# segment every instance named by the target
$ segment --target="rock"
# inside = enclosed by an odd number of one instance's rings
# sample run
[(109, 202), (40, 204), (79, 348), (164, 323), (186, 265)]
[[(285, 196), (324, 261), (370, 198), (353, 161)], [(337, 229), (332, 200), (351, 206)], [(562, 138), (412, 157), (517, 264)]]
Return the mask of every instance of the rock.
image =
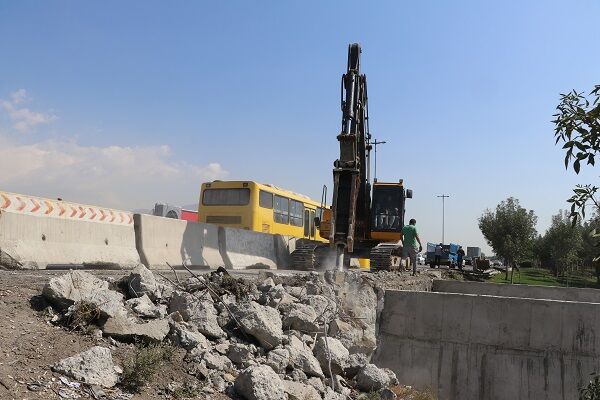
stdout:
[(331, 366), (331, 372), (334, 374), (342, 374), (346, 362), (349, 356), (349, 352), (340, 341), (334, 338), (330, 338), (320, 337), (317, 341), (313, 350), (313, 353), (319, 362), (323, 370), (329, 371), (329, 363)]
[(351, 354), (348, 358), (344, 367), (344, 375), (348, 378), (354, 378), (360, 369), (369, 363), (367, 358), (365, 354), (359, 353)]
[(229, 358), (219, 354), (213, 353), (209, 351), (205, 351), (201, 358), (209, 369), (213, 369), (221, 371), (229, 370), (232, 368), (232, 364)]
[(305, 382), (308, 378), (306, 374), (302, 370), (298, 369), (292, 369), (291, 371), (287, 372), (287, 377), (293, 381), (300, 382)]
[(271, 277), (267, 277), (263, 282), (258, 285), (258, 289), (264, 292), (268, 292), (269, 291), (276, 286), (275, 282), (274, 281)]
[(321, 397), (318, 392), (314, 387), (302, 383), (285, 380), (283, 382), (284, 390), (288, 395), (288, 400), (321, 400)]
[(299, 299), (306, 295), (306, 289), (302, 287), (296, 286), (286, 286), (285, 289), (287, 293), (296, 298)]
[(52, 370), (80, 381), (92, 385), (97, 385), (109, 388), (114, 386), (118, 382), (118, 378), (110, 349), (104, 347), (96, 346), (88, 350), (71, 357), (65, 358), (52, 366)]
[(383, 400), (395, 400), (397, 399), (397, 395), (391, 390), (388, 388), (383, 388), (379, 393), (380, 399)]
[(189, 330), (184, 324), (173, 323), (171, 327), (171, 339), (174, 344), (187, 350), (190, 350), (196, 347), (206, 349), (210, 347), (210, 343), (206, 337), (199, 332), (190, 328)]
[(286, 396), (284, 391), (282, 382), (278, 375), (268, 366), (264, 365), (259, 365), (250, 367), (243, 371), (237, 378), (234, 385), (236, 393), (248, 400), (285, 400)]
[(153, 302), (150, 299), (146, 293), (142, 297), (134, 298), (126, 301), (126, 303), (134, 312), (142, 317), (151, 318), (161, 318), (166, 316), (166, 307), (163, 305), (160, 307), (155, 306)]
[(316, 377), (312, 377), (308, 379), (307, 379), (306, 383), (312, 386), (320, 393), (324, 393), (325, 391), (325, 386), (320, 378)]
[(227, 357), (235, 364), (239, 366), (245, 367), (249, 367), (248, 361), (251, 361), (254, 357), (252, 349), (247, 345), (240, 343), (233, 343), (228, 347)]
[(161, 291), (152, 272), (143, 265), (140, 264), (133, 269), (129, 276), (128, 287), (130, 297), (140, 297), (146, 294), (154, 301), (161, 297)]
[(228, 343), (220, 343), (216, 345), (215, 344), (214, 349), (215, 351), (222, 355), (226, 355), (228, 352), (228, 351), (230, 344)]
[(275, 348), (281, 343), (283, 334), (281, 317), (279, 313), (276, 309), (266, 306), (262, 306), (254, 302), (246, 302), (232, 305), (232, 311), (241, 325), (245, 333), (254, 337), (260, 342), (261, 346), (268, 350)]
[(281, 374), (285, 373), (285, 371), (290, 362), (290, 354), (288, 350), (284, 348), (279, 348), (270, 351), (267, 356), (267, 360), (266, 360), (265, 364), (271, 367), (276, 373)]
[(291, 303), (283, 319), (283, 325), (284, 329), (292, 329), (304, 332), (311, 332), (311, 333), (319, 331), (319, 327), (316, 323), (317, 316), (314, 309), (309, 305), (297, 303)]
[(140, 340), (160, 342), (166, 337), (170, 330), (169, 323), (166, 319), (158, 319), (143, 323), (138, 323), (131, 319), (124, 317), (114, 317), (107, 320), (103, 327), (104, 334), (124, 341), (129, 341)]
[(388, 375), (389, 379), (388, 387), (389, 386), (398, 385), (399, 383), (398, 379), (397, 379), (396, 375), (391, 369), (387, 368), (382, 368), (383, 371)]
[(184, 320), (194, 323), (197, 327), (199, 332), (208, 337), (213, 339), (226, 337), (226, 333), (222, 330), (217, 318), (217, 313), (212, 300), (208, 294), (201, 297), (195, 296), (187, 292), (175, 291), (172, 296), (169, 305), (169, 312), (179, 312)]
[(320, 295), (308, 295), (303, 298), (301, 302), (304, 304), (310, 305), (315, 311), (320, 322), (321, 321), (329, 321), (334, 314), (337, 308), (337, 304), (333, 301), (324, 296)]
[(51, 278), (49, 282), (44, 286), (42, 293), (45, 298), (52, 304), (64, 309), (68, 308), (77, 302), (84, 302), (96, 305), (102, 317), (113, 317), (127, 314), (123, 304), (123, 295), (115, 291), (109, 289), (109, 283), (86, 272), (76, 270), (57, 277)]
[(327, 387), (325, 393), (323, 397), (323, 400), (346, 400), (350, 398), (342, 394), (338, 393), (334, 391), (329, 387)]
[(348, 384), (344, 378), (339, 375), (334, 375), (333, 379), (334, 381), (335, 391), (342, 394), (346, 396), (350, 396), (351, 392), (350, 386)]
[(368, 364), (360, 370), (356, 376), (356, 383), (359, 390), (368, 392), (373, 391), (377, 391), (383, 388), (388, 386), (390, 383), (390, 377), (387, 372), (379, 368), (373, 364)]
[(362, 327), (358, 327), (336, 318), (330, 325), (329, 330), (329, 335), (336, 338), (341, 341), (344, 346), (349, 350), (350, 354), (362, 353), (368, 356), (372, 354), (376, 347), (376, 338), (368, 331), (366, 332)]
[(310, 348), (304, 345), (302, 341), (293, 335), (290, 339), (290, 344), (285, 346), (289, 353), (290, 354), (288, 367), (299, 369), (304, 372), (309, 376), (324, 378), (323, 371), (317, 359), (313, 355)]

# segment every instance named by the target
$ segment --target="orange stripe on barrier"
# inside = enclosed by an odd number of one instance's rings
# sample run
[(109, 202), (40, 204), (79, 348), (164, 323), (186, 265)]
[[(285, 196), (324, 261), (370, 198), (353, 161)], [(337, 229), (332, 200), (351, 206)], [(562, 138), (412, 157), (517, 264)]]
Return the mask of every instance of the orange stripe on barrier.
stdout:
[(33, 199), (30, 199), (31, 201), (34, 205), (34, 206), (31, 210), (31, 212), (35, 212), (40, 209), (40, 204)]
[(19, 211), (24, 211), (22, 210), (26, 207), (26, 203), (19, 197), (16, 197), (17, 199), (20, 203), (19, 207), (16, 209)]
[(79, 209), (81, 213), (79, 216), (80, 220), (82, 218), (86, 215), (86, 212), (84, 208), (80, 206)]
[(89, 208), (89, 209), (91, 212), (92, 213), (90, 219), (93, 220), (96, 216), (97, 215), (94, 209), (93, 208)]
[(6, 195), (2, 194), (2, 196), (4, 200), (4, 202), (1, 208), (5, 209), (9, 207), (11, 205), (11, 201), (10, 200)]
[(59, 216), (62, 216), (65, 212), (66, 211), (64, 207), (60, 204), (58, 204), (58, 206), (60, 210)]
[(49, 201), (45, 201), (45, 203), (47, 206), (47, 210), (45, 212), (46, 215), (48, 215), (52, 212), (54, 208), (53, 208), (51, 203)]
[(129, 215), (129, 219), (128, 224), (132, 224), (133, 220), (132, 215)]
[(106, 217), (106, 212), (105, 214), (104, 210), (100, 209), (100, 215), (101, 213), (100, 221), (103, 221)]

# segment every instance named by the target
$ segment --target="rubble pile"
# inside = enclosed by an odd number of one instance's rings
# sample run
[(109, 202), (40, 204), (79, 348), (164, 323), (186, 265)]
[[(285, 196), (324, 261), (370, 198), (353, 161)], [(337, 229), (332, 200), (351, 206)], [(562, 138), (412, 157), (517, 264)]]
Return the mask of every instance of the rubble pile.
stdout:
[[(216, 393), (223, 393), (231, 397), (251, 400), (274, 399), (304, 400), (357, 398), (362, 393), (378, 393), (386, 398), (396, 398), (389, 387), (399, 384), (392, 370), (380, 368), (368, 362), (376, 347), (375, 327), (378, 303), (382, 297), (372, 280), (372, 276), (354, 272), (327, 272), (323, 275), (316, 274), (284, 276), (262, 271), (255, 279), (234, 278), (224, 269), (201, 275), (194, 274), (184, 281), (178, 277), (157, 279), (151, 271), (140, 265), (120, 281), (108, 282), (82, 271), (72, 271), (50, 280), (43, 289), (43, 296), (52, 304), (53, 323), (73, 326), (73, 321), (86, 332), (121, 342), (168, 343), (186, 350), (184, 361), (187, 372), (201, 382), (200, 398)], [(97, 346), (56, 363), (53, 370), (79, 381), (109, 388), (118, 384), (122, 371), (112, 360), (110, 348)]]

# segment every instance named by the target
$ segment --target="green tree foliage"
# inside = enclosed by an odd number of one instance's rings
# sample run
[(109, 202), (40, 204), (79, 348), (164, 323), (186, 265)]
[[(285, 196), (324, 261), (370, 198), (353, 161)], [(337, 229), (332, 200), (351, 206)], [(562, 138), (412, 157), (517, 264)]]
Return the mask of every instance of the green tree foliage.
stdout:
[[(578, 174), (583, 163), (594, 166), (596, 158), (600, 149), (600, 85), (596, 85), (590, 93), (589, 98), (575, 91), (565, 94), (561, 94), (561, 100), (557, 108), (557, 112), (554, 117), (556, 144), (563, 142), (563, 149), (565, 149), (565, 169), (571, 165), (574, 171)], [(600, 206), (595, 196), (599, 189), (599, 187), (589, 184), (575, 186), (574, 194), (568, 201), (571, 205), (570, 216), (574, 224), (579, 219), (585, 219), (586, 205), (593, 204), (598, 211)]]
[(537, 218), (532, 210), (527, 210), (520, 205), (518, 200), (511, 197), (497, 205), (495, 212), (487, 209), (479, 219), (479, 227), (487, 242), (498, 256), (504, 258), (508, 265), (514, 266), (517, 263), (523, 261), (531, 256), (534, 240), (537, 235), (535, 228), (537, 222)]
[(584, 260), (584, 241), (585, 227), (580, 223), (572, 224), (569, 217), (569, 213), (560, 211), (558, 214), (553, 216), (551, 225), (543, 236), (537, 239), (534, 244), (534, 250), (543, 267), (551, 269), (557, 277), (568, 271), (582, 267)]

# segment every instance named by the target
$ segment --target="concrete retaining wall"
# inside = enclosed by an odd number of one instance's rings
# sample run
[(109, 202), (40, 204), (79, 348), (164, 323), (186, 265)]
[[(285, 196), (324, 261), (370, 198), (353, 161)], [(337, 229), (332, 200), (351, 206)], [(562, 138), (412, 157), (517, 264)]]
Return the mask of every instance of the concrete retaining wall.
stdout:
[(225, 262), (226, 268), (238, 269), (255, 268), (275, 269), (279, 268), (283, 269), (288, 267), (289, 263), (289, 253), (288, 244), (291, 239), (278, 235), (274, 235), (246, 230), (231, 228), (219, 228), (219, 242), (223, 258)]
[(379, 322), (379, 344), (374, 359), (379, 365), (393, 369), (401, 383), (423, 388), (428, 386), (438, 393), (439, 398), (452, 400), (479, 399), (509, 400), (522, 399), (555, 399), (570, 400), (578, 398), (577, 391), (588, 379), (591, 372), (600, 371), (600, 304), (462, 294), (395, 291), (386, 291), (383, 310)]
[(140, 261), (135, 245), (135, 237), (132, 214), (122, 211), (4, 192), (0, 192), (0, 265), (11, 268), (43, 269), (56, 267), (63, 268), (71, 268), (79, 266), (90, 268), (130, 268), (137, 265)]
[(568, 288), (547, 286), (515, 285), (474, 282), (467, 282), (444, 280), (435, 280), (433, 284), (433, 291), (438, 292), (488, 295), (540, 299), (547, 299), (584, 302), (596, 302), (600, 303), (600, 292), (598, 289), (584, 288)]

